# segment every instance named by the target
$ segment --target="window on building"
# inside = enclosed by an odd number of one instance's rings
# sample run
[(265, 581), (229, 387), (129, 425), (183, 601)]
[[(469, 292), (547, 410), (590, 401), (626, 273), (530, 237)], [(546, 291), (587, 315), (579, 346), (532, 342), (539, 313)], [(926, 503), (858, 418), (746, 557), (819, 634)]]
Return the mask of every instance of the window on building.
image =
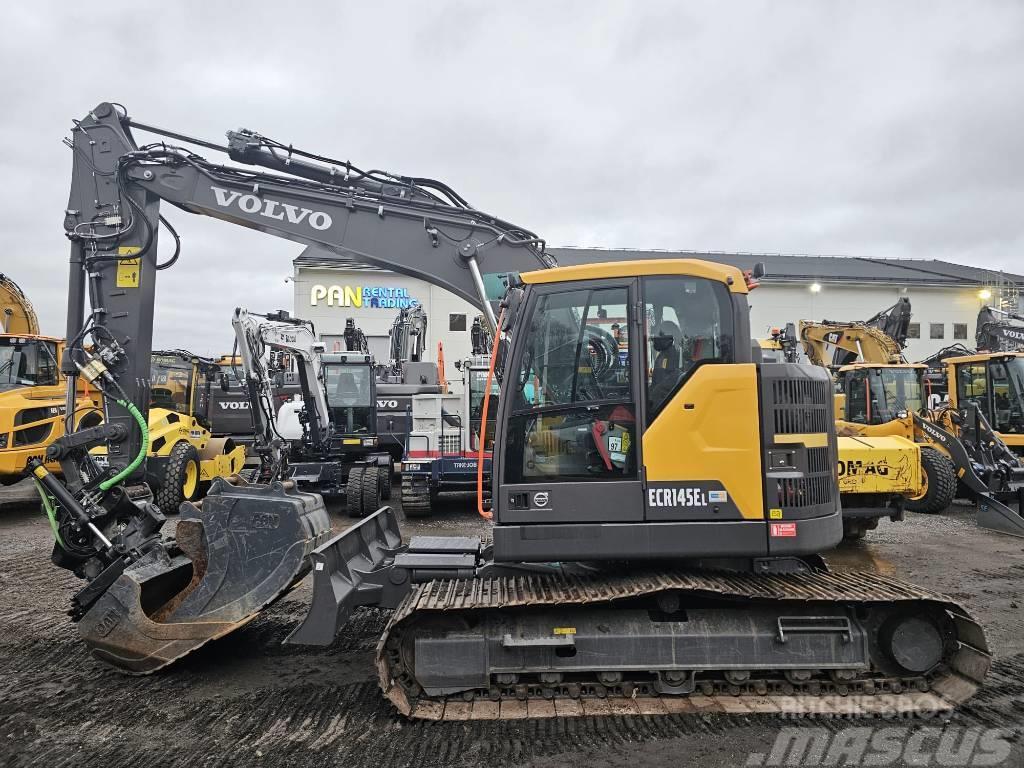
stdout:
[(944, 339), (944, 323), (930, 323), (930, 339)]
[(921, 325), (918, 321), (909, 323), (907, 336), (911, 339), (921, 339)]
[(451, 313), (449, 316), (449, 331), (454, 332), (465, 332), (467, 329), (467, 315), (463, 313)]
[(953, 338), (956, 340), (967, 340), (967, 323), (953, 323)]

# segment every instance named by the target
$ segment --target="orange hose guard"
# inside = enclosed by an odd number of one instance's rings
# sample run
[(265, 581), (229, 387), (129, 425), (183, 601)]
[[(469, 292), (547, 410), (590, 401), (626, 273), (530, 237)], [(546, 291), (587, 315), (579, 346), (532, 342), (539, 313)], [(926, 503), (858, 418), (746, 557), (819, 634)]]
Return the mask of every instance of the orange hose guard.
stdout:
[[(489, 364), (481, 415), (481, 425), (478, 452), (477, 485), (477, 509), (481, 517), (488, 520), (493, 519), (493, 512), (484, 509), (483, 500), (483, 470), (485, 454), (487, 423), (491, 390), (497, 355), (499, 347), (502, 324), (505, 311), (503, 307), (497, 321)], [(492, 452), (492, 470), (493, 468), (493, 450)]]

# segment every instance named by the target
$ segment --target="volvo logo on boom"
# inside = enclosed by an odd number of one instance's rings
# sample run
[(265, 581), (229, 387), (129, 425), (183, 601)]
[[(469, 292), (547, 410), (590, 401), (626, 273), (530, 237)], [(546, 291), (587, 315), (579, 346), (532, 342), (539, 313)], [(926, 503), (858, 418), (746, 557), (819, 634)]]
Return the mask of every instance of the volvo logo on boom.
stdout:
[(329, 229), (333, 223), (332, 217), (326, 212), (296, 206), (253, 194), (243, 194), (237, 191), (211, 186), (216, 201), (219, 206), (227, 208), (235, 206), (245, 213), (254, 214), (280, 221), (287, 221), (292, 224), (308, 223), (314, 230), (323, 231)]

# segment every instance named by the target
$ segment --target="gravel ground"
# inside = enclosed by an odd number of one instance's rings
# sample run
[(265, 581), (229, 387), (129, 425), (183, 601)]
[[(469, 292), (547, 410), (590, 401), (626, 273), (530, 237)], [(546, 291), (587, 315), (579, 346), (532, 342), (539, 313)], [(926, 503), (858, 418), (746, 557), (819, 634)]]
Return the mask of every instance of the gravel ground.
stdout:
[[(49, 564), (50, 532), (34, 501), (30, 484), (0, 489), (0, 765), (37, 765), (282, 766), (344, 765), (348, 768), (396, 768), (400, 766), (574, 766), (653, 765), (757, 766), (781, 764), (772, 750), (779, 732), (811, 738), (811, 753), (789, 764), (815, 764), (814, 745), (826, 745), (815, 761), (822, 765), (962, 765), (973, 764), (1024, 765), (1024, 617), (1018, 595), (1024, 572), (1024, 541), (977, 530), (969, 507), (953, 507), (943, 516), (914, 516), (899, 524), (885, 522), (865, 540), (827, 555), (834, 569), (881, 571), (946, 593), (966, 606), (985, 627), (997, 660), (982, 692), (958, 712), (941, 720), (792, 719), (716, 714), (481, 722), (415, 723), (404, 720), (379, 695), (372, 664), (374, 646), (388, 615), (381, 610), (359, 609), (332, 646), (314, 650), (280, 645), (304, 613), (310, 586), (306, 582), (243, 629), (204, 648), (167, 671), (145, 678), (128, 678), (103, 667), (88, 654), (64, 613), (78, 580)], [(406, 534), (428, 532), (477, 533), (485, 528), (467, 499), (453, 499), (431, 521), (403, 523)], [(344, 527), (349, 520), (333, 510), (335, 526)], [(884, 737), (895, 738), (896, 748), (882, 749)], [(969, 748), (962, 756), (949, 749), (954, 743)]]

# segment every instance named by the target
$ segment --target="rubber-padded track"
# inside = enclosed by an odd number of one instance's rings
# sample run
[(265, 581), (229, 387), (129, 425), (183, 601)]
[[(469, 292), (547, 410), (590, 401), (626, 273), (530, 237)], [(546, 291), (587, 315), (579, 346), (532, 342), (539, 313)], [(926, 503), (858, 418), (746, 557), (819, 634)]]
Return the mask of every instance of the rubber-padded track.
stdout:
[[(872, 573), (818, 573), (803, 575), (761, 575), (675, 570), (614, 575), (576, 576), (561, 574), (432, 581), (415, 587), (393, 614), (377, 647), (378, 678), (382, 691), (401, 713), (412, 718), (436, 720), (507, 719), (614, 714), (661, 714), (702, 711), (778, 713), (853, 714), (932, 712), (951, 710), (977, 692), (992, 662), (982, 628), (962, 608), (944, 596), (895, 579)], [(399, 636), (409, 620), (434, 612), (465, 612), (528, 606), (593, 605), (652, 595), (664, 590), (681, 591), (709, 597), (740, 598), (759, 601), (833, 601), (844, 603), (928, 603), (942, 608), (951, 617), (957, 632), (956, 648), (931, 679), (929, 690), (849, 695), (755, 695), (751, 693), (675, 696), (632, 696), (613, 698), (538, 698), (464, 701), (460, 696), (434, 699), (410, 697), (399, 679), (412, 673), (393, 668), (395, 656), (385, 650), (390, 637)]]

